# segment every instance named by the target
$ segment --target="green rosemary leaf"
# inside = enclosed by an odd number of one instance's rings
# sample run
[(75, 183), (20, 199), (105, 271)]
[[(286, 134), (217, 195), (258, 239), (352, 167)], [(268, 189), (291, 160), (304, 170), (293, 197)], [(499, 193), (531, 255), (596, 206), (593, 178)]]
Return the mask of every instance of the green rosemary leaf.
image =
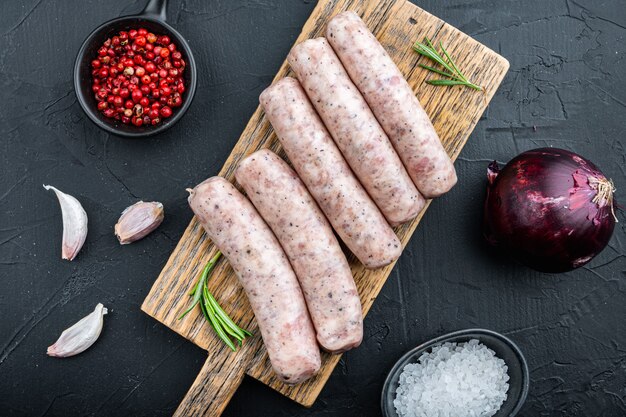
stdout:
[(209, 262), (210, 265), (211, 263), (211, 270), (214, 268), (217, 262), (221, 256), (222, 255), (221, 251), (217, 251), (215, 255), (213, 256)]
[(242, 341), (246, 336), (243, 332), (232, 320), (224, 311), (221, 307), (217, 302), (211, 293), (207, 291), (205, 297), (212, 306), (216, 314), (219, 319), (224, 325), (225, 329), (230, 330), (234, 336), (238, 336)]
[(452, 78), (458, 78), (453, 74), (451, 74), (444, 71), (439, 70), (433, 67), (428, 66), (424, 64), (419, 64), (418, 66), (420, 67), (439, 74)]
[(412, 48), (419, 54), (426, 57), (442, 66), (446, 71), (442, 70), (423, 64), (419, 64), (420, 67), (444, 76), (451, 78), (450, 80), (440, 79), (442, 80), (427, 80), (426, 83), (438, 86), (444, 86), (463, 85), (476, 90), (482, 91), (482, 87), (470, 82), (460, 70), (441, 42), (439, 43), (442, 53), (438, 52), (432, 42), (425, 36), (423, 43), (415, 42)]
[(425, 37), (424, 39), (424, 43), (426, 43), (430, 49), (431, 49), (436, 52), (436, 49), (428, 37)]
[(200, 278), (197, 283), (192, 292), (193, 297), (192, 303), (187, 310), (186, 310), (179, 316), (178, 320), (182, 319), (186, 315), (198, 304), (201, 298), (202, 292), (197, 290), (202, 287), (206, 281), (209, 274), (212, 268), (210, 261), (205, 267), (202, 273)]
[(212, 311), (214, 317), (219, 323), (223, 330), (237, 340), (242, 341), (246, 336), (242, 333), (237, 331), (237, 327), (228, 317), (228, 321), (224, 320), (225, 313), (221, 315), (216, 306), (216, 304), (218, 308), (219, 306), (212, 295), (205, 286), (204, 302), (208, 304)]
[(204, 303), (205, 302), (200, 302), (201, 312), (202, 310), (203, 315), (205, 318), (209, 323), (214, 330), (215, 330), (215, 328), (210, 318), (209, 312), (208, 312)]
[(189, 312), (193, 310), (194, 307), (198, 304), (199, 300), (199, 297), (197, 301), (194, 297), (194, 299), (192, 303), (178, 318), (178, 320), (180, 320), (186, 316)]
[(450, 73), (454, 73), (455, 71), (453, 67), (448, 63), (446, 59), (444, 59), (432, 43), (428, 38), (424, 39), (433, 55), (436, 57), (436, 61), (438, 62), (447, 69)]
[(217, 319), (211, 305), (204, 298), (203, 304), (208, 314), (209, 319), (212, 325), (218, 336), (232, 351), (236, 351), (236, 347), (230, 338), (225, 332), (221, 325)]
[(468, 84), (464, 81), (454, 80), (436, 79), (434, 80), (427, 80), (426, 83), (431, 85), (440, 86), (448, 86), (460, 85), (464, 85)]
[(451, 72), (454, 72), (452, 68), (450, 68), (448, 64), (439, 56), (437, 52), (431, 49), (425, 45), (418, 42), (414, 46), (414, 50), (424, 56), (438, 63), (446, 68)]
[(208, 278), (221, 256), (221, 252), (219, 250), (209, 261), (205, 267), (197, 283), (194, 287), (190, 294), (193, 298), (191, 306), (179, 317), (179, 321), (194, 308), (199, 303), (203, 315), (209, 323), (218, 336), (231, 350), (236, 351), (236, 346), (231, 337), (241, 346), (244, 339), (253, 334), (241, 328), (234, 323), (221, 307), (215, 298), (208, 289)]
[(433, 80), (426, 80), (425, 82), (428, 84), (438, 86), (447, 86), (462, 85), (479, 91), (483, 91), (481, 87), (476, 85), (469, 82), (456, 79), (451, 80), (439, 79)]
[(447, 59), (447, 60), (461, 79), (467, 82), (467, 80), (465, 77), (458, 68), (444, 47), (441, 41), (439, 44), (442, 51)]
[(184, 311), (178, 319), (179, 320), (189, 313), (199, 302), (202, 296), (202, 291), (197, 291), (204, 286), (210, 273), (211, 273), (215, 266), (221, 255), (221, 251), (217, 251), (217, 252), (209, 261), (205, 267), (198, 282), (189, 295), (194, 297), (192, 303), (188, 309)]
[(425, 44), (418, 41), (414, 43), (413, 48), (415, 51), (426, 56), (433, 56), (436, 60), (437, 53), (431, 48)]

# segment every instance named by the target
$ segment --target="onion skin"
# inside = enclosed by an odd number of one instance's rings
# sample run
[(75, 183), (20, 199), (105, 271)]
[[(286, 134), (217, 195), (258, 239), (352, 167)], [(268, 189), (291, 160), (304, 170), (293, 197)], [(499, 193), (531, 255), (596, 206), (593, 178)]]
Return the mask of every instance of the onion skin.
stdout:
[[(483, 233), (487, 241), (509, 253), (518, 260), (536, 270), (553, 273), (570, 271), (585, 264), (605, 248), (611, 238), (616, 221), (614, 214), (616, 205), (612, 197), (613, 188), (602, 172), (591, 162), (570, 151), (553, 148), (541, 148), (522, 153), (512, 160), (499, 172), (496, 161), (490, 165), (488, 172), (489, 183), (484, 211)], [(609, 187), (608, 198), (593, 202), (598, 192), (596, 179)]]

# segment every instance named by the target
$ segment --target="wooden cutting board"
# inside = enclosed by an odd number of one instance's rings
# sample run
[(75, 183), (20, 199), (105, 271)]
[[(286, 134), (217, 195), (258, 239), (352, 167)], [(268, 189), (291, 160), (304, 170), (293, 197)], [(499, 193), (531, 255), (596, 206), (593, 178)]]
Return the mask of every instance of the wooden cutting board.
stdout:
[[(323, 35), (328, 19), (344, 10), (354, 10), (361, 16), (398, 65), (424, 106), (452, 159), (456, 159), (508, 70), (508, 61), (460, 31), (405, 0), (320, 0), (295, 43)], [(190, 303), (188, 294), (206, 263), (216, 250), (194, 217), (142, 305), (143, 311), (207, 351), (208, 357), (197, 378), (176, 411), (175, 416), (219, 416), (246, 374), (259, 380), (304, 406), (312, 405), (340, 359), (340, 355), (323, 354), (321, 371), (316, 377), (296, 386), (288, 386), (278, 381), (274, 376), (251, 309), (243, 291), (227, 262), (222, 259), (210, 278), (209, 288), (235, 321), (255, 334), (234, 354), (215, 335), (197, 309), (182, 320), (176, 319)], [(441, 41), (469, 79), (485, 88), (484, 93), (463, 87), (436, 87), (425, 84), (424, 80), (436, 76), (418, 67), (418, 63), (432, 64), (412, 50), (412, 44), (426, 36), (437, 44)], [(261, 148), (270, 148), (286, 159), (272, 128), (260, 107), (254, 113), (219, 174), (234, 182), (234, 173), (239, 161), (247, 155)], [(362, 302), (364, 315), (368, 312), (395, 264), (373, 271), (367, 270), (351, 255), (349, 259)], [(425, 209), (416, 220), (394, 229), (405, 246), (424, 213)], [(277, 81), (290, 73), (286, 60), (276, 75)]]

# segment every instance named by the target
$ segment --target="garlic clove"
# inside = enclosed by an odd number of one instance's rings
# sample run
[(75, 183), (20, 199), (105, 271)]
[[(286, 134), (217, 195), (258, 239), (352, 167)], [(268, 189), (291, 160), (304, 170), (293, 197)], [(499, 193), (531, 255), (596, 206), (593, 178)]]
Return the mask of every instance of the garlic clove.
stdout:
[(63, 332), (57, 341), (47, 349), (47, 355), (55, 357), (69, 357), (81, 353), (91, 346), (99, 338), (103, 325), (103, 316), (109, 311), (100, 303), (95, 307), (94, 311)]
[(163, 205), (158, 202), (146, 202), (140, 201), (126, 208), (122, 213), (120, 218), (114, 228), (115, 234), (122, 245), (134, 242), (143, 238), (156, 229), (162, 222), (164, 218), (164, 212)]
[(72, 261), (76, 256), (84, 244), (87, 234), (88, 229), (87, 224), (88, 222), (87, 215), (80, 202), (72, 196), (64, 193), (52, 186), (48, 185), (42, 186), (47, 190), (54, 190), (61, 207), (63, 224), (62, 251), (62, 259), (66, 259)]

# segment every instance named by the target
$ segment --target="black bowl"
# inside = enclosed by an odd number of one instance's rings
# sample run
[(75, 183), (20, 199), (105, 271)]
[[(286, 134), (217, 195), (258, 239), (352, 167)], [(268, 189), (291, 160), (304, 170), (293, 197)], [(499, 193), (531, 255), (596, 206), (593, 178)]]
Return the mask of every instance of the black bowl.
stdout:
[[(92, 32), (83, 43), (78, 53), (74, 67), (74, 84), (76, 95), (81, 106), (89, 118), (99, 127), (111, 133), (125, 137), (138, 138), (150, 136), (165, 131), (176, 123), (184, 114), (191, 104), (196, 90), (197, 80), (197, 70), (193, 54), (187, 42), (181, 34), (165, 22), (165, 13), (167, 0), (151, 0), (140, 15), (122, 17), (111, 20), (101, 25)], [(97, 101), (92, 89), (91, 61), (97, 57), (97, 51), (107, 38), (111, 37), (123, 30), (140, 27), (141, 26), (158, 35), (168, 35), (174, 42), (182, 53), (187, 65), (183, 74), (186, 89), (182, 96), (183, 102), (181, 107), (173, 109), (173, 115), (156, 126), (142, 126), (126, 125), (118, 121), (107, 118), (97, 110)]]
[(493, 331), (484, 329), (468, 329), (454, 332), (433, 339), (409, 351), (398, 360), (389, 373), (383, 386), (381, 402), (382, 413), (384, 417), (398, 417), (393, 402), (396, 396), (399, 378), (405, 365), (416, 362), (423, 353), (430, 350), (435, 346), (448, 342), (465, 343), (474, 338), (495, 352), (496, 356), (503, 359), (508, 368), (509, 386), (506, 399), (494, 417), (515, 416), (520, 410), (527, 397), (529, 386), (529, 372), (527, 363), (519, 347), (511, 340), (503, 335)]

